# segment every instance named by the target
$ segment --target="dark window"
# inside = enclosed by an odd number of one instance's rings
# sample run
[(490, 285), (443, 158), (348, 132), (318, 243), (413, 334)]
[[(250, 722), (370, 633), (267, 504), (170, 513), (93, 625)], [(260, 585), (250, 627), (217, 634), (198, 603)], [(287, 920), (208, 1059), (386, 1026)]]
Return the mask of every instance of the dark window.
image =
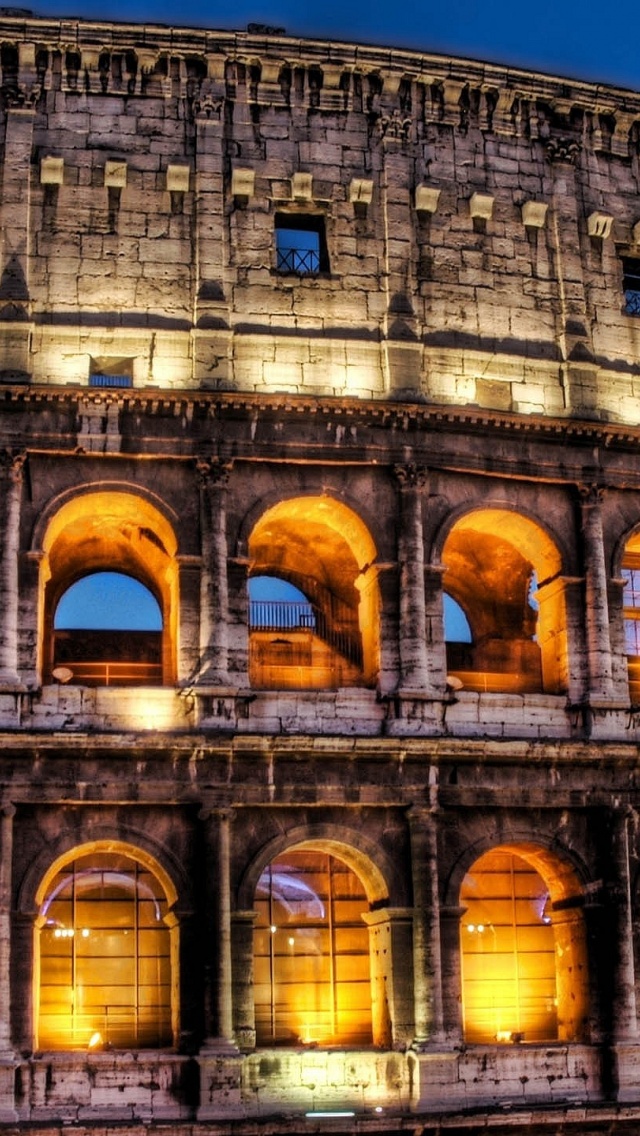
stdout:
[(329, 272), (329, 266), (324, 227), (324, 219), (321, 215), (280, 214), (275, 216), (276, 258), (276, 268), (279, 273), (294, 273), (300, 275), (315, 275), (321, 272)]
[(624, 310), (626, 314), (635, 315), (640, 315), (640, 259), (623, 258), (623, 288), (625, 300), (625, 305)]

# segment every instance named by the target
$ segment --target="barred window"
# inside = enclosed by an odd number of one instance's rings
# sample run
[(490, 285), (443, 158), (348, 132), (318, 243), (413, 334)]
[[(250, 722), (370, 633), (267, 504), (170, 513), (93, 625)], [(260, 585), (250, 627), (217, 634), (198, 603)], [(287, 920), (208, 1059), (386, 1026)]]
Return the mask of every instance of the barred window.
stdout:
[(640, 315), (640, 259), (627, 258), (623, 258), (623, 287), (625, 303), (624, 308), (625, 313), (631, 315)]
[(276, 267), (278, 273), (288, 273), (300, 275), (316, 275), (322, 272), (328, 272), (329, 266), (324, 227), (324, 218), (320, 215), (303, 215), (292, 213), (277, 213), (275, 219)]

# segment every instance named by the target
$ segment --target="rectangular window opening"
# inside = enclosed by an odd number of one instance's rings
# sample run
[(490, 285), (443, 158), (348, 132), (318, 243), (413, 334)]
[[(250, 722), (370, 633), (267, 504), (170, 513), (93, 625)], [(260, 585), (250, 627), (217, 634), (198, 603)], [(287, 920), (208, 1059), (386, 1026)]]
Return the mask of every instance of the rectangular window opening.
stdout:
[(623, 287), (625, 303), (624, 308), (625, 313), (631, 315), (640, 315), (640, 259), (630, 258), (623, 258)]
[(290, 273), (300, 275), (314, 275), (329, 271), (329, 265), (325, 234), (324, 217), (320, 215), (308, 215), (292, 213), (277, 213), (275, 219), (276, 261), (276, 270), (280, 273)]
[(133, 386), (133, 357), (107, 358), (91, 358), (89, 377), (89, 386), (97, 388), (129, 388)]

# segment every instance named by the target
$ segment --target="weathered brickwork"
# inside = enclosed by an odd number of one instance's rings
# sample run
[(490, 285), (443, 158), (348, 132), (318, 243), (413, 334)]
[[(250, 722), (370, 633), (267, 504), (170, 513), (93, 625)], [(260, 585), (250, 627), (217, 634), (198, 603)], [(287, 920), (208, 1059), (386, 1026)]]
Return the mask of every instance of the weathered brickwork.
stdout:
[[(640, 427), (640, 94), (466, 61), (281, 36), (55, 20), (0, 15), (0, 1121), (8, 1130), (196, 1134), (338, 1132), (633, 1134), (640, 1124)], [(97, 592), (81, 629), (64, 613), (70, 590), (93, 581), (106, 590), (109, 572), (133, 579), (159, 619), (143, 624)]]

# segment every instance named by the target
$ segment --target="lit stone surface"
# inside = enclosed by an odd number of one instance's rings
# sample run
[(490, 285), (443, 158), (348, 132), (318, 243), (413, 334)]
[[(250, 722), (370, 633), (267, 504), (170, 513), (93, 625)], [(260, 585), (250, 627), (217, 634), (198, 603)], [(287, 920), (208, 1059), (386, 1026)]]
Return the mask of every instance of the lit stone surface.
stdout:
[[(640, 419), (639, 94), (484, 64), (381, 48), (294, 40), (275, 29), (229, 32), (45, 19), (1, 14), (2, 253), (0, 298), (0, 1121), (29, 1135), (70, 1125), (133, 1136), (161, 1124), (174, 1136), (376, 1132), (601, 1136), (640, 1128), (638, 1005), (640, 829)], [(159, 616), (153, 629), (100, 593), (107, 575), (132, 577)], [(84, 628), (63, 613), (76, 585), (98, 588)]]

